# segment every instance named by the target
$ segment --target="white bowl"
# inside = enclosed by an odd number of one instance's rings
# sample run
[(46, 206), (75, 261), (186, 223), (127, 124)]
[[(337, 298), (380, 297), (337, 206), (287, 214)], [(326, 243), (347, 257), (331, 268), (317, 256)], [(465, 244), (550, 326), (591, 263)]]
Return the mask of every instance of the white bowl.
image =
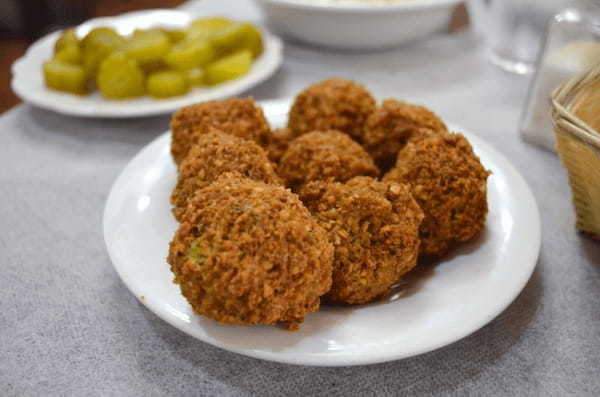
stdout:
[(398, 2), (356, 1), (352, 2), (328, 0), (256, 0), (273, 29), (285, 35), (313, 44), (344, 49), (382, 49), (404, 43), (447, 28), (453, 9), (463, 0), (410, 0)]

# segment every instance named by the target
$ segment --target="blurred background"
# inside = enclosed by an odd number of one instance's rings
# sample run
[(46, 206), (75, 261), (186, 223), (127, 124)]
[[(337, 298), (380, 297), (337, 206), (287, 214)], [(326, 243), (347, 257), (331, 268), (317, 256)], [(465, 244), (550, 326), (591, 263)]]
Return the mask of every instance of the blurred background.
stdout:
[[(0, 114), (20, 102), (10, 88), (11, 70), (11, 64), (25, 52), (28, 46), (41, 36), (52, 31), (79, 24), (91, 18), (102, 16), (111, 16), (131, 11), (154, 8), (174, 8), (188, 1), (185, 0), (38, 0), (0, 0)], [(455, 12), (448, 30), (455, 31), (464, 28), (468, 23), (468, 17), (464, 6), (459, 6)], [(202, 2), (202, 0), (192, 0), (191, 1)]]

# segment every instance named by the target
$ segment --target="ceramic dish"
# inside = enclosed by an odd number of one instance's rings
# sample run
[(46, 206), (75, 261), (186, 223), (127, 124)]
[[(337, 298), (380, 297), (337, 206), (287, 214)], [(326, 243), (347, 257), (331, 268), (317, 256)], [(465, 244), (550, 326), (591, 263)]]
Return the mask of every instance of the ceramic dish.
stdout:
[[(536, 202), (526, 182), (504, 157), (478, 137), (453, 125), (451, 130), (463, 132), (472, 144), (484, 165), (493, 172), (488, 181), (489, 213), (485, 230), (477, 240), (462, 247), (439, 265), (419, 267), (403, 281), (387, 301), (353, 307), (323, 306), (319, 312), (309, 314), (298, 332), (291, 332), (272, 326), (225, 326), (195, 314), (172, 280), (173, 276), (166, 261), (168, 246), (177, 226), (171, 212), (169, 197), (176, 180), (176, 170), (170, 155), (170, 136), (168, 132), (153, 141), (131, 160), (113, 185), (105, 207), (103, 223), (105, 241), (115, 268), (126, 285), (139, 300), (161, 318), (186, 333), (203, 341), (230, 351), (267, 360), (296, 364), (327, 366), (369, 364), (399, 359), (427, 352), (457, 341), (487, 324), (508, 306), (525, 286), (536, 264), (540, 247), (540, 220)], [(265, 114), (273, 126), (285, 125), (289, 102), (264, 103)]]
[[(165, 99), (155, 99), (147, 96), (128, 100), (105, 100), (98, 91), (86, 96), (79, 96), (50, 90), (44, 85), (41, 67), (43, 62), (51, 58), (54, 44), (60, 33), (55, 32), (40, 39), (29, 48), (24, 56), (14, 63), (12, 69), (12, 90), (24, 101), (46, 109), (69, 115), (87, 117), (127, 118), (171, 113), (184, 106), (203, 101), (223, 98), (239, 94), (264, 81), (274, 73), (282, 62), (282, 44), (280, 39), (263, 30), (264, 53), (255, 60), (249, 73), (241, 78), (212, 87), (204, 87), (193, 89), (186, 95)], [(96, 18), (78, 26), (77, 34), (81, 37), (94, 27), (103, 26), (113, 26), (121, 35), (127, 35), (137, 28), (148, 28), (158, 26), (172, 28), (181, 28), (187, 26), (192, 20), (204, 16), (181, 11), (167, 10), (147, 10), (124, 14), (116, 17)]]
[(255, 0), (263, 11), (270, 25), (279, 33), (306, 42), (319, 45), (344, 49), (379, 49), (386, 48), (413, 40), (435, 32), (447, 29), (453, 9), (462, 0), (413, 0), (401, 2), (361, 1), (293, 0)]

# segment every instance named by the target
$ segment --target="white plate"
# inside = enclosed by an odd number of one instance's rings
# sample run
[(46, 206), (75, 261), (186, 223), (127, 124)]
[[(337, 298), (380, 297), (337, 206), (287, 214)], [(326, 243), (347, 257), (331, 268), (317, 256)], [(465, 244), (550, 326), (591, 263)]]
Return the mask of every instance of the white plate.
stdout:
[[(213, 87), (202, 87), (193, 89), (186, 95), (165, 99), (156, 99), (146, 96), (140, 98), (125, 100), (105, 100), (98, 91), (86, 96), (80, 96), (54, 91), (45, 87), (41, 68), (43, 63), (51, 58), (55, 41), (61, 32), (54, 32), (40, 39), (30, 46), (25, 55), (17, 60), (12, 67), (12, 90), (24, 101), (46, 109), (73, 116), (123, 118), (171, 113), (184, 106), (198, 102), (223, 98), (239, 94), (264, 81), (274, 73), (282, 62), (282, 41), (263, 29), (264, 52), (254, 62), (249, 73), (238, 79)], [(120, 34), (127, 35), (132, 33), (134, 29), (154, 27), (179, 28), (187, 26), (194, 19), (203, 16), (182, 11), (168, 10), (148, 10), (123, 14), (119, 16), (93, 19), (77, 27), (77, 33), (80, 38), (93, 28), (100, 26), (110, 26), (116, 29)]]
[[(178, 226), (170, 212), (169, 196), (176, 179), (176, 171), (169, 153), (170, 136), (167, 132), (152, 142), (133, 158), (114, 183), (105, 207), (104, 218), (104, 235), (109, 254), (120, 277), (141, 302), (160, 317), (181, 330), (203, 341), (230, 351), (268, 360), (297, 364), (331, 366), (368, 364), (404, 358), (436, 349), (461, 339), (488, 323), (508, 306), (525, 286), (536, 264), (540, 246), (540, 219), (535, 199), (523, 178), (503, 156), (476, 136), (454, 127), (469, 139), (484, 165), (493, 172), (488, 181), (489, 214), (485, 230), (477, 241), (463, 247), (444, 262), (426, 271), (422, 270), (409, 277), (410, 283), (387, 302), (355, 307), (322, 307), (319, 312), (310, 314), (296, 333), (269, 326), (225, 326), (193, 314), (191, 308), (181, 295), (166, 262), (169, 242)], [(264, 103), (265, 113), (274, 127), (285, 124), (289, 102)]]

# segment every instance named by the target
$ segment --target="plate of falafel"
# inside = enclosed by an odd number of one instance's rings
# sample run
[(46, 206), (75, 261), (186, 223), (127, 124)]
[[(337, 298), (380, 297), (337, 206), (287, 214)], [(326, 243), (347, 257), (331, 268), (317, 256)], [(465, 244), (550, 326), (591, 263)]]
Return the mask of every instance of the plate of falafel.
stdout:
[(124, 169), (112, 187), (104, 212), (104, 237), (113, 265), (126, 285), (145, 306), (176, 328), (214, 346), (252, 357), (293, 364), (329, 366), (372, 364), (418, 355), (453, 343), (481, 328), (503, 311), (525, 287), (538, 260), (541, 238), (538, 206), (525, 180), (502, 155), (476, 135), (443, 121), (428, 108), (392, 98), (378, 104), (364, 86), (345, 79), (329, 79), (307, 87), (293, 99), (257, 104), (249, 97), (199, 103), (179, 109), (172, 117), (170, 130), (143, 148)]

